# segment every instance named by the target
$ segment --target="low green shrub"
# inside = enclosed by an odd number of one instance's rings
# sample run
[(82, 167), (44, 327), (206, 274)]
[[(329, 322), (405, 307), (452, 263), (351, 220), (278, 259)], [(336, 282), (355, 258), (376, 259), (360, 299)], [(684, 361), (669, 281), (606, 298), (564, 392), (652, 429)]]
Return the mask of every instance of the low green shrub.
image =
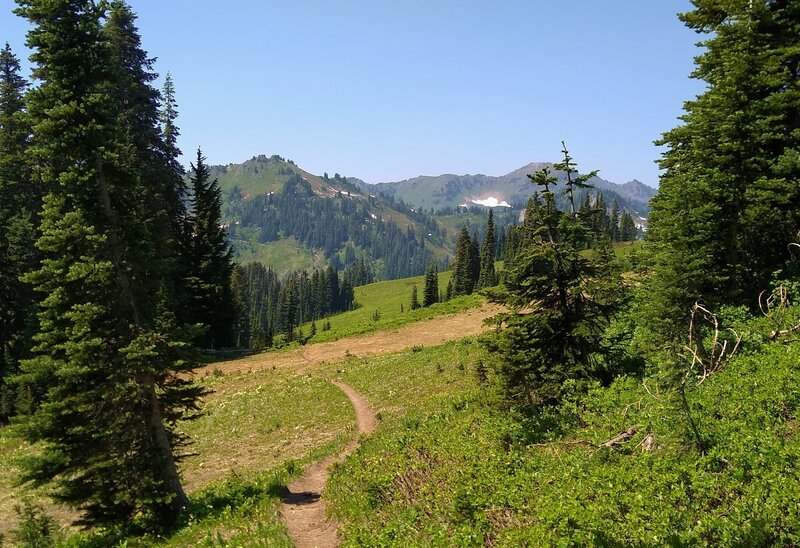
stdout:
[[(704, 454), (697, 450), (675, 394), (660, 390), (653, 378), (620, 377), (607, 387), (598, 385), (569, 394), (557, 408), (544, 408), (527, 415), (486, 403), (472, 388), (448, 395), (436, 409), (385, 425), (334, 472), (326, 492), (334, 516), (341, 521), (344, 545), (447, 545), (470, 546), (607, 545), (693, 545), (709, 546), (796, 545), (800, 542), (800, 452), (800, 342), (763, 344), (732, 359), (725, 369), (686, 390), (686, 401), (706, 447)], [(738, 312), (728, 311), (744, 327), (761, 329), (760, 320), (747, 320)], [(388, 367), (381, 372), (389, 379), (394, 371)]]

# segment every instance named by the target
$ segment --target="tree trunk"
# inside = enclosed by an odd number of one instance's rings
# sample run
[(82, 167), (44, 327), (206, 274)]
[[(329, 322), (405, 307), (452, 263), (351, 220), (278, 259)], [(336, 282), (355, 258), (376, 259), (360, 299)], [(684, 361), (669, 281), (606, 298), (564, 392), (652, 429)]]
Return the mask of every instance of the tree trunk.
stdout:
[[(173, 495), (169, 505), (172, 523), (186, 507), (189, 501), (182, 487), (169, 439), (163, 423), (161, 404), (157, 394), (155, 381), (151, 373), (136, 378), (144, 393), (148, 404), (148, 421), (153, 443), (160, 458), (161, 469), (159, 473)], [(117, 283), (123, 296), (130, 308), (134, 325), (137, 329), (141, 328), (141, 321), (130, 281), (124, 271), (122, 254), (117, 227), (117, 221), (113, 208), (106, 178), (104, 173), (102, 159), (98, 156), (96, 167), (98, 184), (105, 216), (109, 223), (109, 242), (117, 277)]]
[(138, 379), (139, 383), (144, 387), (149, 407), (149, 424), (154, 444), (161, 459), (161, 471), (162, 477), (166, 482), (169, 489), (174, 495), (169, 504), (171, 515), (170, 523), (174, 521), (188, 505), (188, 499), (183, 489), (167, 433), (164, 427), (160, 401), (157, 394), (154, 380), (152, 375), (145, 375)]

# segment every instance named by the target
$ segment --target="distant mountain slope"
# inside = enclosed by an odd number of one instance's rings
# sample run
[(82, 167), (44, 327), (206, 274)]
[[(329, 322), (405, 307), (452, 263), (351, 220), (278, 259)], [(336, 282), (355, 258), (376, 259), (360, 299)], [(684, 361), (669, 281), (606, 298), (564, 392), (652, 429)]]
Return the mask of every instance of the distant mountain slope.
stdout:
[(394, 203), (389, 199), (364, 192), (337, 174), (332, 178), (310, 174), (293, 163), (278, 156), (260, 155), (240, 164), (211, 166), (212, 176), (218, 179), (222, 193), (224, 220), (238, 260), (257, 260), (279, 272), (328, 262), (340, 269), (363, 259), (372, 266), (376, 276), (382, 280), (421, 274), (433, 259), (446, 260), (450, 253), (448, 231), (440, 227), (431, 216)]
[[(497, 177), (484, 175), (460, 175), (448, 174), (436, 176), (422, 176), (397, 182), (383, 183), (371, 185), (357, 179), (348, 180), (364, 192), (379, 193), (416, 208), (435, 209), (456, 208), (464, 204), (471, 206), (483, 200), (493, 198), (500, 202), (519, 207), (526, 203), (534, 189), (527, 176), (547, 165), (552, 168), (552, 163), (534, 162), (505, 175)], [(603, 193), (608, 205), (615, 198), (621, 207), (645, 219), (649, 213), (648, 201), (656, 193), (654, 189), (636, 180), (621, 185), (596, 177), (589, 182)], [(563, 188), (564, 173), (556, 172), (560, 180), (559, 188)]]
[[(369, 263), (380, 280), (421, 274), (432, 259), (445, 263), (452, 257), (455, 239), (462, 226), (466, 225), (472, 234), (482, 235), (486, 209), (475, 205), (487, 199), (513, 206), (496, 208), (495, 222), (498, 229), (514, 223), (534, 189), (526, 176), (547, 164), (533, 163), (500, 177), (481, 175), (456, 175), (424, 176), (399, 182), (370, 185), (359, 179), (313, 175), (283, 157), (259, 155), (239, 164), (211, 166), (212, 176), (218, 179), (222, 191), (223, 216), (238, 259), (242, 261), (259, 261), (280, 273), (329, 263), (341, 269), (362, 259)], [(640, 217), (638, 224), (645, 227), (648, 210), (647, 203), (655, 190), (635, 180), (620, 186), (596, 177), (592, 182), (605, 196), (607, 206), (616, 198), (621, 207)], [(468, 210), (458, 207), (463, 204), (473, 206)], [(567, 207), (562, 196), (560, 207)]]

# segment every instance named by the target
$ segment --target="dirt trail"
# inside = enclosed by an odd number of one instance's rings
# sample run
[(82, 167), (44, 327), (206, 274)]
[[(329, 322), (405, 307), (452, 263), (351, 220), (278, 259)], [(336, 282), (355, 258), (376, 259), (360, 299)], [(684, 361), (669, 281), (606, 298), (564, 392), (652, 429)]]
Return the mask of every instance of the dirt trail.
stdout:
[[(270, 368), (288, 368), (298, 373), (308, 372), (320, 364), (341, 360), (351, 356), (367, 356), (402, 351), (417, 345), (432, 346), (480, 333), (487, 329), (483, 324), (484, 320), (502, 311), (500, 306), (487, 304), (482, 307), (406, 325), (393, 330), (376, 332), (330, 342), (314, 344), (284, 352), (266, 353), (232, 361), (213, 364), (196, 371), (201, 375), (217, 370), (227, 373), (254, 371)], [(300, 548), (338, 546), (337, 524), (325, 516), (326, 501), (321, 498), (332, 465), (342, 460), (357, 447), (358, 440), (353, 440), (341, 454), (323, 459), (310, 465), (302, 476), (288, 486), (288, 490), (283, 499), (280, 511), (294, 545)], [(355, 410), (359, 434), (370, 434), (378, 423), (365, 399), (350, 387), (338, 381), (330, 381), (346, 394)]]
[[(357, 447), (357, 440), (353, 440), (341, 454), (323, 459), (312, 464), (301, 477), (288, 486), (288, 493), (284, 496), (281, 508), (281, 512), (294, 545), (299, 548), (326, 547), (338, 546), (337, 527), (335, 522), (326, 518), (325, 513), (326, 501), (320, 497), (328, 480), (330, 466), (342, 460)], [(359, 434), (369, 434), (376, 428), (377, 421), (364, 398), (350, 387), (338, 381), (331, 382), (344, 392), (350, 400), (356, 412), (357, 426)]]
[(334, 341), (309, 345), (284, 352), (270, 352), (232, 361), (215, 363), (196, 370), (199, 375), (207, 374), (214, 370), (229, 373), (264, 369), (272, 367), (291, 368), (299, 372), (304, 372), (322, 363), (339, 361), (349, 356), (366, 356), (401, 351), (410, 348), (415, 345), (434, 346), (448, 341), (478, 334), (487, 329), (483, 324), (484, 320), (500, 312), (502, 308), (497, 305), (487, 304), (479, 308), (471, 309), (455, 314), (437, 317), (403, 326), (393, 330), (381, 331)]

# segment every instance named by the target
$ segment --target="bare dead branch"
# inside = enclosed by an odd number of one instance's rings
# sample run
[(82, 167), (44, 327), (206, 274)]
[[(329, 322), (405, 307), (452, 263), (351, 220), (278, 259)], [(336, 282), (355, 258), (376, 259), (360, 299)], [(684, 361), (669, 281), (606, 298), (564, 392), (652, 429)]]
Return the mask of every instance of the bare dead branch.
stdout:
[(645, 389), (650, 396), (657, 400), (661, 399), (660, 398), (660, 395), (659, 390), (657, 384), (656, 387), (656, 392), (654, 395), (649, 388), (646, 383), (646, 380), (643, 380), (642, 383)]
[(603, 447), (612, 448), (631, 438), (635, 435), (637, 431), (637, 427), (632, 427), (627, 430), (619, 433), (615, 436), (609, 440), (605, 442), (598, 445), (601, 449)]
[[(691, 312), (688, 339), (688, 344), (683, 347), (691, 358), (691, 362), (687, 370), (685, 380), (692, 374), (696, 375), (699, 384), (716, 372), (724, 368), (728, 361), (738, 350), (743, 336), (731, 328), (724, 330), (732, 334), (735, 342), (730, 349), (728, 339), (720, 340), (720, 323), (717, 315), (712, 312), (698, 301), (694, 305)], [(711, 340), (710, 351), (706, 351), (702, 343), (703, 336), (701, 328), (703, 323), (711, 328)], [(770, 304), (766, 304), (767, 309)]]

